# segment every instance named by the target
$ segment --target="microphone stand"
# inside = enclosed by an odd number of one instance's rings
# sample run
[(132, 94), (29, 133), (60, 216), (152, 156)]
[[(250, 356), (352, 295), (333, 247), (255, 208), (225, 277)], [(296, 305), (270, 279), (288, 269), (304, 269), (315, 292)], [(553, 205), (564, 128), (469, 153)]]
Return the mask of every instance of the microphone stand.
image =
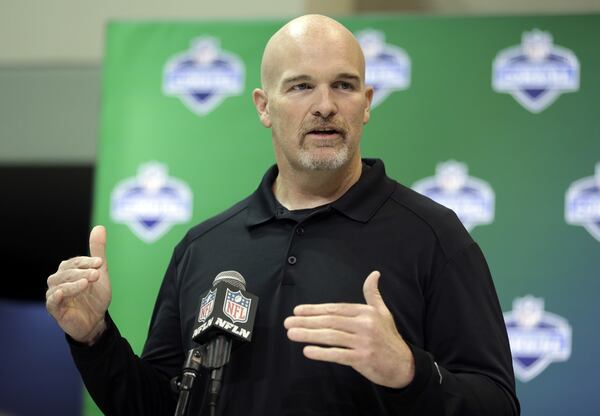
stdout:
[(203, 366), (210, 370), (210, 380), (208, 388), (208, 403), (210, 416), (214, 416), (216, 413), (216, 407), (222, 383), (224, 366), (229, 362), (232, 346), (232, 340), (228, 337), (223, 335), (219, 335), (207, 344), (205, 354)]
[(202, 364), (203, 351), (203, 345), (189, 350), (183, 366), (182, 375), (171, 380), (171, 384), (174, 391), (179, 392), (179, 396), (175, 412), (175, 416), (184, 416), (192, 387)]
[(171, 386), (174, 391), (179, 393), (178, 401), (175, 412), (175, 416), (184, 416), (188, 402), (191, 389), (201, 367), (206, 368), (210, 370), (210, 381), (208, 387), (208, 403), (210, 415), (213, 416), (216, 414), (216, 407), (219, 394), (221, 389), (224, 367), (230, 358), (232, 343), (231, 339), (223, 335), (218, 335), (211, 342), (189, 350), (183, 366), (182, 375), (171, 380)]

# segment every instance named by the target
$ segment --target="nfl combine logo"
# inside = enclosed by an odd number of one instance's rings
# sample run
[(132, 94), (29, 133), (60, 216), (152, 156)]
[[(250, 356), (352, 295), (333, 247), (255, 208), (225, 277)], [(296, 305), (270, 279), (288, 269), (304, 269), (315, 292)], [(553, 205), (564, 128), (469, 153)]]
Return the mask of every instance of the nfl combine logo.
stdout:
[(210, 290), (206, 296), (202, 298), (201, 303), (200, 309), (198, 317), (198, 322), (204, 322), (211, 314), (213, 310), (217, 291), (215, 290)]
[(244, 89), (245, 67), (240, 58), (233, 54), (221, 51), (218, 39), (210, 37), (196, 38), (192, 43), (191, 50), (177, 55), (170, 59), (165, 66), (163, 82), (163, 91), (165, 95), (179, 97), (190, 110), (198, 115), (204, 115), (215, 109), (226, 97), (240, 95)]
[(190, 189), (184, 182), (168, 176), (166, 166), (156, 162), (150, 162), (139, 166), (137, 177), (125, 179), (116, 186), (111, 195), (111, 218), (116, 222), (126, 224), (137, 237), (148, 243), (154, 242), (164, 235), (174, 224), (190, 222), (192, 214), (192, 194)]
[(453, 210), (459, 218), (467, 230), (471, 231), (475, 226), (492, 223), (494, 218), (495, 204), (495, 194), (488, 183), (480, 179), (468, 176), (468, 168), (466, 164), (453, 161), (448, 161), (437, 165), (435, 177), (425, 178), (415, 183), (412, 188), (416, 191)]
[(562, 317), (544, 311), (544, 300), (530, 296), (515, 299), (513, 303), (513, 310), (503, 314), (507, 329), (513, 360), (515, 375), (520, 381), (527, 382), (534, 378), (547, 368), (553, 362), (559, 362), (568, 360), (571, 354), (572, 330), (568, 322)]
[(530, 32), (525, 32), (522, 37), (522, 45), (502, 50), (496, 57), (493, 64), (493, 77), (492, 84), (494, 91), (502, 93), (509, 93), (524, 107), (532, 113), (538, 113), (544, 110), (556, 100), (561, 93), (577, 91), (579, 87), (579, 78), (580, 66), (577, 58), (571, 50), (553, 45), (553, 40), (550, 34), (536, 29)]
[(565, 219), (568, 224), (583, 226), (594, 238), (600, 241), (600, 162), (595, 165), (595, 176), (588, 177), (575, 181), (567, 190), (565, 202)]
[(366, 85), (372, 86), (374, 90), (374, 94), (372, 102), (372, 108), (383, 102), (389, 95), (395, 91), (405, 90), (409, 87), (411, 80), (411, 62), (409, 57), (405, 51), (399, 47), (385, 43), (385, 36), (383, 32), (368, 29), (357, 33), (356, 36), (360, 44), (364, 54), (366, 67), (365, 81)]
[(227, 287), (226, 292), (225, 302), (223, 307), (223, 311), (226, 316), (230, 318), (233, 323), (238, 322), (243, 323), (247, 323), (249, 310), (251, 303), (251, 299), (243, 296), (239, 290), (234, 292), (230, 291)]

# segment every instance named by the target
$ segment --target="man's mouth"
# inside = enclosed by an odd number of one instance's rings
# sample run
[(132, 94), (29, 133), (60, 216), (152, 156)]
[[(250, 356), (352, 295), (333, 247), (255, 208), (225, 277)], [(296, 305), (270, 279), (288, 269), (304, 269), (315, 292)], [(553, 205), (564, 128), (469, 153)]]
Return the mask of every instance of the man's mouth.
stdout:
[(342, 135), (342, 132), (339, 130), (331, 128), (321, 128), (317, 129), (309, 130), (307, 134), (314, 135), (324, 138), (333, 137)]

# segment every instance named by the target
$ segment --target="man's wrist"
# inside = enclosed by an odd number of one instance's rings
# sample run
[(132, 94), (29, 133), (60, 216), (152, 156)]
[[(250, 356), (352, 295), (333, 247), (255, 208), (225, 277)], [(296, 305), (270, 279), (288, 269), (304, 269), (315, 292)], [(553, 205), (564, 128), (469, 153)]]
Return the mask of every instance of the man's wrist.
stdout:
[(400, 362), (396, 372), (397, 376), (395, 379), (390, 380), (390, 384), (386, 387), (397, 388), (405, 388), (412, 383), (415, 377), (415, 359), (413, 354), (408, 345), (405, 346), (408, 351), (405, 359)]
[(78, 342), (87, 345), (85, 346), (90, 346), (94, 345), (106, 330), (107, 328), (107, 324), (104, 316), (96, 325), (88, 335), (84, 339)]

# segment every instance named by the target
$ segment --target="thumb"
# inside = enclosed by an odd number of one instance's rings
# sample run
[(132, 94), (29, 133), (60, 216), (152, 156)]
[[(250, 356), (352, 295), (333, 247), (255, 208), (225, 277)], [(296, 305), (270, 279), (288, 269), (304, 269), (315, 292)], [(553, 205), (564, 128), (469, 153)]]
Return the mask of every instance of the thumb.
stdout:
[(378, 288), (378, 284), (381, 273), (377, 271), (374, 271), (369, 274), (364, 283), (363, 288), (363, 293), (366, 301), (368, 305), (372, 306), (381, 311), (383, 310), (388, 311), (387, 307), (384, 302), (380, 292)]
[(106, 248), (106, 231), (104, 227), (105, 226), (97, 225), (92, 230), (89, 237), (90, 255), (93, 257), (100, 257), (102, 260), (102, 264), (101, 268), (105, 270), (107, 269), (105, 248)]

